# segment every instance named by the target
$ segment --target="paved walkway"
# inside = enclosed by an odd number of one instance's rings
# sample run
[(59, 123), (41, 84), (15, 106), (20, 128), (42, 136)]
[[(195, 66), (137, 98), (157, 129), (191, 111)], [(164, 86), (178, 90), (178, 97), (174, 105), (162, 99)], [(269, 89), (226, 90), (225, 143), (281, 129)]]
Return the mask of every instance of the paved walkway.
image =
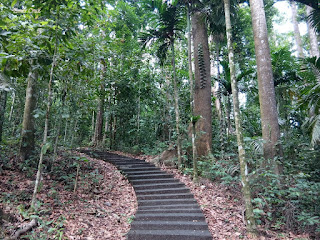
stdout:
[(138, 208), (134, 220), (131, 225), (131, 229), (127, 236), (127, 240), (212, 240), (205, 218), (199, 206), (193, 196), (185, 185), (171, 175), (152, 164), (144, 161), (106, 152), (90, 151), (81, 151), (93, 157), (104, 160), (113, 164), (126, 175), (133, 186), (138, 200)]

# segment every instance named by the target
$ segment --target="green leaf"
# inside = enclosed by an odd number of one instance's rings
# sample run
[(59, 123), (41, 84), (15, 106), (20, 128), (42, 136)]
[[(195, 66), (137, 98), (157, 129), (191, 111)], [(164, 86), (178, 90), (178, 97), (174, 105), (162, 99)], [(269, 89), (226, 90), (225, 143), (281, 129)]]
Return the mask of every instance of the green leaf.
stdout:
[(14, 8), (15, 4), (16, 6), (17, 0), (13, 0), (12, 4), (11, 5), (12, 8)]
[(262, 215), (264, 214), (264, 211), (260, 209), (256, 208), (254, 209), (253, 210), (253, 211), (255, 214)]
[(49, 142), (47, 143), (43, 146), (41, 150), (42, 154), (46, 154), (47, 150), (51, 147), (51, 143)]

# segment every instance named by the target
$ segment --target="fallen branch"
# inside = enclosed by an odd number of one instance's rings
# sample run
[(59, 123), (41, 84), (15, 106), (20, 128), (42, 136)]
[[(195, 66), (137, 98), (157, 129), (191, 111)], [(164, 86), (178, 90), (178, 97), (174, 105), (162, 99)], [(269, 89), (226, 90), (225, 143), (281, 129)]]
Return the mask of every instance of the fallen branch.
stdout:
[(37, 221), (38, 220), (34, 219), (32, 221), (25, 225), (23, 227), (16, 231), (14, 235), (8, 238), (3, 239), (5, 240), (14, 240), (18, 239), (21, 235), (32, 229), (33, 227), (37, 226)]

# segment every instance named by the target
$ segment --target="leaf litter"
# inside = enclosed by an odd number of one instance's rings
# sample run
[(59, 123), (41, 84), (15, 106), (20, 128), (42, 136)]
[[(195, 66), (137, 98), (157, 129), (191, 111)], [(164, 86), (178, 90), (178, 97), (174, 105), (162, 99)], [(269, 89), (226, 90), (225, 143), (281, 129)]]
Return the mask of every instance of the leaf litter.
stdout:
[[(133, 188), (126, 178), (111, 164), (99, 159), (92, 158), (84, 154), (76, 152), (76, 154), (87, 158), (96, 170), (103, 176), (95, 186), (90, 188), (90, 184), (80, 180), (79, 187), (75, 193), (67, 190), (62, 182), (57, 182), (48, 175), (44, 176), (42, 189), (37, 198), (44, 204), (40, 208), (46, 208), (46, 216), (40, 216), (54, 223), (63, 217), (63, 235), (65, 239), (76, 240), (98, 240), (102, 239), (117, 240), (126, 240), (126, 234), (130, 229), (130, 224), (137, 209), (137, 201)], [(229, 187), (206, 179), (200, 179), (197, 183), (193, 182), (190, 176), (183, 174), (176, 169), (168, 168), (161, 166), (162, 169), (172, 174), (189, 188), (203, 211), (210, 231), (214, 239), (246, 239), (246, 231), (244, 218), (245, 210), (240, 188)], [(0, 193), (0, 208), (12, 217), (11, 221), (4, 220), (2, 228), (7, 235), (13, 234), (14, 230), (27, 220), (22, 216), (21, 211), (17, 211), (19, 205), (29, 205), (29, 198), (32, 194), (33, 181), (17, 170), (11, 169), (3, 171), (0, 177)], [(266, 230), (259, 226), (261, 234), (260, 239), (311, 239), (306, 235), (296, 235), (292, 233)], [(151, 162), (152, 156), (139, 156), (113, 151), (114, 153), (144, 160)], [(18, 192), (20, 197), (14, 201), (5, 201), (5, 196), (9, 197), (12, 192)], [(85, 164), (82, 164), (81, 169), (85, 171)], [(56, 239), (53, 235), (46, 239)], [(41, 231), (40, 227), (33, 231)], [(56, 191), (52, 191), (54, 185)]]

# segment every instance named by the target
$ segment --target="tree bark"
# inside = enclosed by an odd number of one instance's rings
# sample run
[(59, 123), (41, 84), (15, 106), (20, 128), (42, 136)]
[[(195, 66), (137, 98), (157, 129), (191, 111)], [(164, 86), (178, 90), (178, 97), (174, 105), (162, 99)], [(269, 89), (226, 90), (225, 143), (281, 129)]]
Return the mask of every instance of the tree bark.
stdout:
[(191, 32), (190, 13), (190, 7), (188, 3), (187, 15), (187, 19), (188, 37), (188, 69), (189, 75), (190, 93), (190, 111), (193, 112), (194, 90), (193, 69), (192, 71), (192, 48)]
[(101, 145), (103, 138), (103, 125), (104, 105), (105, 96), (104, 91), (105, 93), (104, 84), (105, 64), (105, 63), (103, 59), (100, 62), (101, 69), (100, 78), (100, 91), (99, 98), (96, 121), (95, 128), (93, 143), (93, 146), (96, 146)]
[[(310, 23), (310, 21), (307, 21), (308, 31), (309, 38), (310, 42), (310, 50), (311, 56), (316, 56), (318, 58), (320, 55), (319, 50), (318, 41), (316, 33), (314, 29)], [(307, 17), (308, 15), (309, 17), (313, 9), (309, 6), (306, 6)]]
[(15, 101), (16, 99), (16, 94), (14, 90), (12, 93), (12, 101), (10, 111), (9, 117), (8, 121), (10, 122), (12, 118), (13, 114)]
[(195, 74), (194, 104), (194, 116), (202, 116), (196, 124), (196, 134), (197, 138), (196, 140), (197, 156), (206, 156), (211, 153), (212, 141), (212, 119), (211, 96), (211, 85), (210, 62), (210, 57), (208, 43), (208, 39), (207, 30), (204, 19), (204, 15), (199, 12), (194, 12), (192, 16), (192, 28), (194, 48)]
[(273, 167), (271, 166), (276, 174), (281, 174), (281, 167), (274, 161), (274, 157), (281, 155), (281, 145), (279, 144), (280, 136), (280, 131), (278, 121), (278, 116), (275, 93), (270, 51), (267, 32), (267, 27), (265, 14), (263, 0), (250, 0), (252, 20), (255, 48), (257, 66), (258, 82), (259, 96), (262, 130), (262, 135), (264, 142), (263, 148), (265, 161), (263, 165), (267, 167), (267, 160), (271, 158)]
[(1, 92), (0, 90), (0, 142), (2, 141), (3, 129), (4, 122), (5, 118), (5, 112), (7, 100), (7, 92), (6, 90), (2, 90)]
[(290, 3), (292, 14), (292, 21), (294, 29), (294, 35), (296, 43), (298, 56), (300, 58), (304, 58), (304, 54), (303, 52), (301, 36), (297, 19), (297, 6), (295, 2), (291, 1)]
[(33, 111), (35, 110), (36, 102), (36, 90), (35, 92), (36, 83), (38, 76), (38, 75), (37, 71), (33, 70), (33, 66), (32, 65), (28, 76), (28, 82), (26, 90), (26, 94), (24, 112), (23, 119), (21, 136), (20, 151), (20, 161), (24, 161), (30, 157), (35, 148), (35, 143), (34, 139), (35, 135), (34, 122)]
[(180, 123), (179, 104), (179, 93), (177, 85), (175, 62), (175, 61), (174, 40), (171, 40), (172, 59), (173, 75), (174, 92), (175, 108), (176, 127), (176, 132), (177, 138), (176, 142), (177, 146), (177, 152), (178, 164), (178, 168), (180, 169), (182, 165), (181, 150), (181, 144), (180, 127)]
[(244, 198), (246, 210), (246, 219), (247, 229), (250, 234), (256, 236), (257, 230), (251, 200), (251, 193), (248, 176), (248, 168), (245, 154), (245, 150), (243, 136), (242, 125), (240, 113), (240, 107), (238, 95), (238, 87), (236, 77), (235, 69), (234, 52), (232, 38), (232, 30), (230, 12), (230, 0), (224, 0), (226, 27), (227, 40), (229, 61), (230, 73), (232, 93), (233, 98), (234, 114), (236, 133), (237, 137), (238, 149), (238, 153), (240, 165), (240, 169), (242, 186), (242, 190)]

